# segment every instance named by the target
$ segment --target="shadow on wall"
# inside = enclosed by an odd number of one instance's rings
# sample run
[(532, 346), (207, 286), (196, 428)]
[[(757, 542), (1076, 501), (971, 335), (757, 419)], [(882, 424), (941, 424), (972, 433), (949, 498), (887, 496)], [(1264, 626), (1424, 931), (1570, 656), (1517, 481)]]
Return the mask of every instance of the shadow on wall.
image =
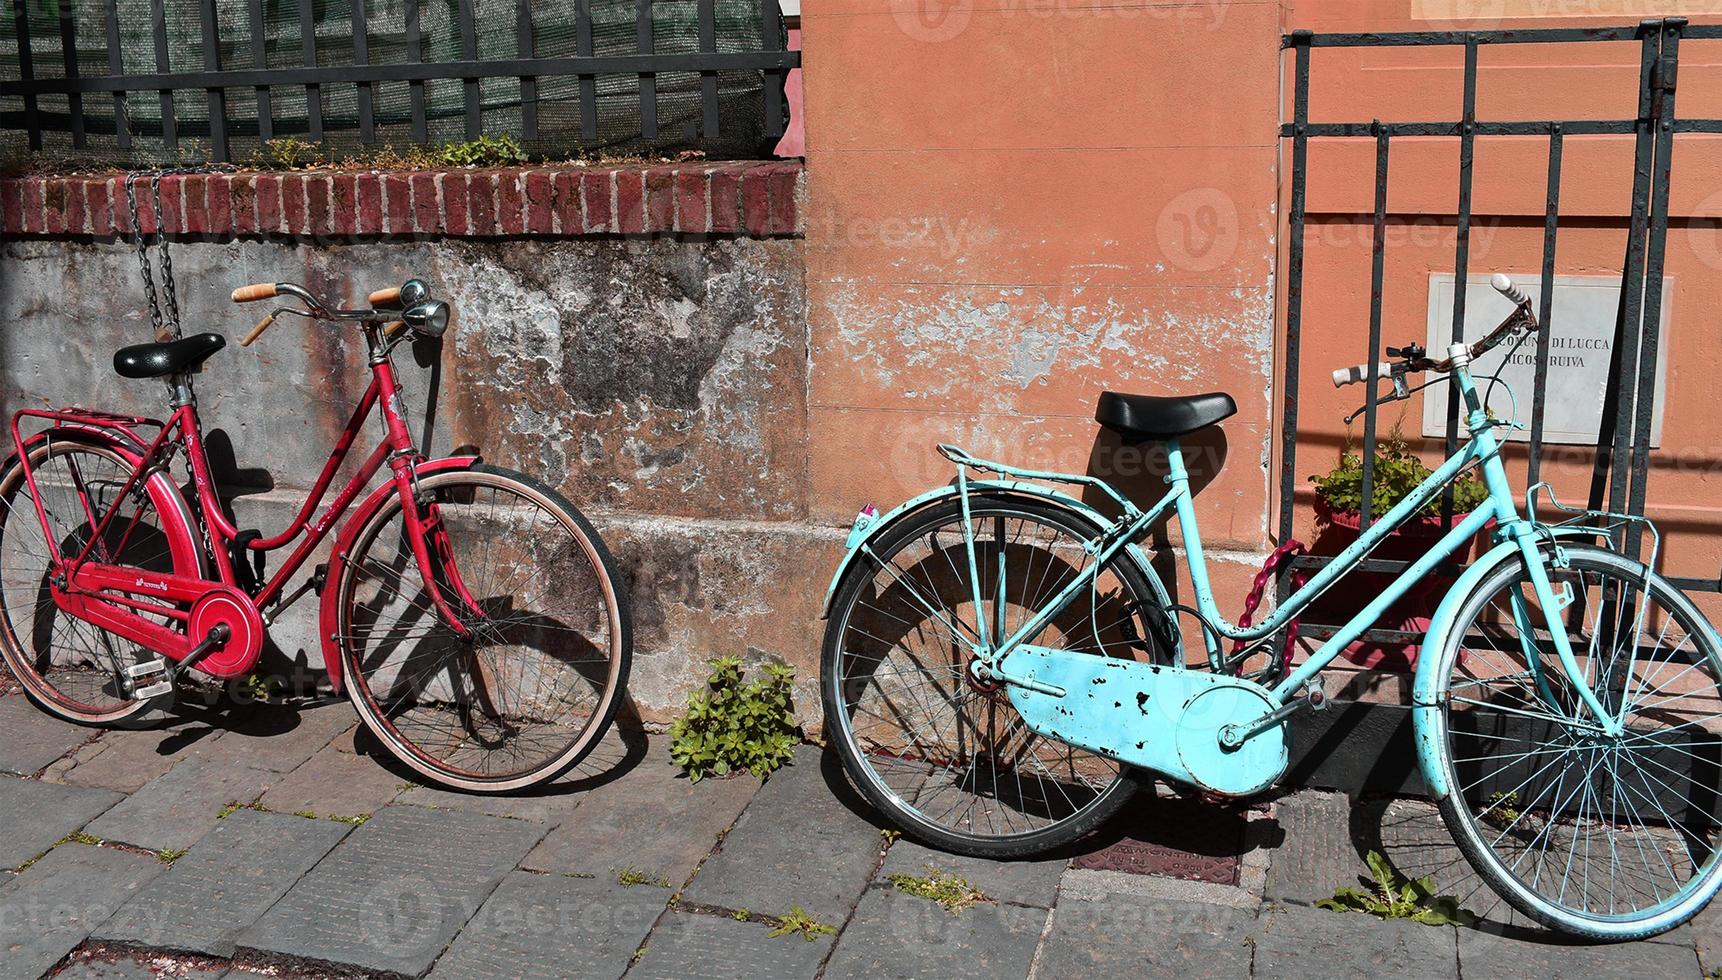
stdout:
[[(1166, 446), (1158, 441), (1133, 442), (1102, 426), (1098, 428), (1086, 471), (1087, 475), (1105, 480), (1139, 507), (1149, 508), (1167, 493)], [(1199, 496), (1216, 478), (1225, 465), (1229, 449), (1224, 427), (1214, 424), (1181, 439), (1181, 446), (1193, 496)], [(1170, 511), (1151, 527), (1147, 542), (1152, 563), (1174, 602), (1181, 602), (1179, 578), (1169, 530)], [(1118, 509), (1101, 491), (1088, 489), (1081, 494), (1084, 501), (1107, 515)]]

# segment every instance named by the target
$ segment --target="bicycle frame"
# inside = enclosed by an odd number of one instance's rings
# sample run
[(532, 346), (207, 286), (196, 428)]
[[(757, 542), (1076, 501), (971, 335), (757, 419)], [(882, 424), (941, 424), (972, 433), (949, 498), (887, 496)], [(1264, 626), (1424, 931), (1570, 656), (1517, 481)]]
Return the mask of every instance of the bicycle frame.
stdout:
[[(130, 595), (190, 604), (219, 589), (243, 591), (232, 556), (243, 533), (220, 508), (188, 375), (170, 378), (174, 410), (165, 422), (75, 409), (55, 411), (24, 409), (12, 417), (12, 436), (46, 540), (55, 540), (50, 520), (40, 500), (23, 429), (25, 418), (50, 420), (49, 433), (65, 427), (119, 431), (143, 449), (128, 478), (104, 513), (97, 515), (87, 492), (80, 486), (76, 491), (94, 531), (78, 554), (65, 562), (55, 554), (53, 573), (63, 585), (55, 598), (67, 611), (177, 660), (184, 660), (204, 638), (165, 627), (134, 610), (141, 610), (188, 624), (192, 615), (183, 609), (142, 602)], [(417, 499), (416, 468), (422, 461), (402, 411), (400, 386), (388, 356), (391, 345), (371, 324), (364, 328), (369, 350), (372, 379), (337, 440), (314, 485), (287, 528), (272, 537), (252, 537), (243, 544), (248, 552), (269, 553), (299, 542), (255, 594), (246, 593), (260, 612), (282, 600), (285, 587), (386, 463), (393, 487), (401, 501), (411, 547), (434, 606), (459, 636), (469, 632), (444, 590), (471, 614), (477, 607), (455, 570), (435, 503)], [(169, 575), (95, 561), (90, 552), (108, 533), (124, 500), (153, 472), (166, 469), (177, 446), (184, 446), (196, 494), (195, 507), (209, 538), (196, 545), (213, 553), (214, 575), (206, 579)], [(385, 431), (377, 445), (320, 516), (313, 518), (373, 410), (380, 410)], [(118, 542), (121, 552), (136, 527), (136, 514)], [(135, 429), (156, 427), (156, 437), (146, 445)]]
[[(972, 652), (990, 670), (1011, 652), (1034, 638), (1089, 587), (1102, 566), (1139, 540), (1169, 511), (1178, 521), (1198, 610), (1211, 629), (1201, 631), (1210, 665), (1217, 672), (1225, 667), (1218, 637), (1247, 641), (1260, 640), (1282, 629), (1333, 583), (1357, 567), (1373, 549), (1473, 464), (1481, 470), (1489, 499), (1446, 532), (1427, 553), (1414, 562), (1308, 658), (1271, 688), (1272, 697), (1282, 707), (1301, 695), (1307, 685), (1396, 602), (1493, 521), (1495, 541), (1517, 544), (1537, 599), (1547, 619), (1556, 652), (1570, 682), (1603, 730), (1616, 735), (1622, 725), (1619, 717), (1603, 708), (1582, 670), (1556, 614), (1562, 608), (1536, 549), (1543, 526), (1521, 517), (1498, 452), (1500, 448), (1467, 366), (1456, 364), (1452, 377), (1467, 408), (1468, 442), (1258, 624), (1241, 628), (1224, 619), (1213, 594), (1187, 470), (1178, 440), (1166, 441), (1168, 493), (1144, 511), (1099, 478), (1024, 469), (977, 459), (950, 449), (945, 454), (959, 464), (958, 487), (965, 519), (965, 535), (976, 610), (984, 610), (973, 529), (968, 517), (968, 466), (1020, 479), (1058, 482), (1099, 489), (1124, 512), (1089, 547), (1093, 560), (1087, 573), (1076, 577), (1008, 636), (993, 637), (984, 616), (977, 616), (977, 639)], [(998, 679), (1036, 689), (1036, 682), (992, 671)]]

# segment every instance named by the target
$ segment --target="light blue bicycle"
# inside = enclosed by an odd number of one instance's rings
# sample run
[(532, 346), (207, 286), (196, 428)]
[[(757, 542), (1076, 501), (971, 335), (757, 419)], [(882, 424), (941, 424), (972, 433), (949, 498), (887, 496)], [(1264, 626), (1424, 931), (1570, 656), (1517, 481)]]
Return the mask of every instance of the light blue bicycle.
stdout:
[[(1462, 400), (1470, 439), (1428, 479), (1254, 627), (1227, 623), (1214, 602), (1179, 439), (1234, 414), (1226, 394), (1173, 398), (1103, 394), (1096, 419), (1129, 440), (1163, 442), (1170, 491), (1145, 511), (1095, 477), (1020, 469), (939, 446), (957, 466), (957, 479), (882, 516), (859, 517), (827, 599), (822, 679), (827, 734), (865, 796), (909, 835), (952, 852), (998, 857), (1024, 856), (1076, 841), (1119, 810), (1140, 780), (1155, 776), (1218, 796), (1248, 796), (1272, 787), (1288, 767), (1287, 726), (1322, 698), (1318, 674), (1399, 598), (1493, 522), (1491, 549), (1464, 570), (1438, 607), (1421, 648), (1412, 698), (1421, 772), (1456, 842), (1483, 879), (1519, 910), (1550, 926), (1599, 939), (1634, 939), (1670, 929), (1697, 913), (1722, 884), (1717, 832), (1722, 806), (1722, 641), (1689, 599), (1654, 571), (1611, 547), (1631, 517), (1586, 512), (1556, 524), (1537, 519), (1535, 486), (1519, 509), (1501, 461), (1495, 427), (1470, 373), (1471, 360), (1508, 341), (1521, 343), (1539, 329), (1529, 301), (1502, 275), (1494, 283), (1518, 308), (1485, 338), (1432, 361), (1419, 346), (1389, 351), (1392, 362), (1335, 372), (1336, 386), (1380, 376), (1402, 396), (1410, 373), (1447, 373)], [(1295, 669), (1269, 653), (1276, 633), (1470, 467), (1480, 470), (1490, 496)], [(1177, 516), (1196, 605), (1175, 605), (1137, 543), (1166, 514)], [(1179, 612), (1198, 621), (1206, 663), (1186, 664)], [(1049, 483), (1091, 490), (1112, 516)], [(1227, 654), (1224, 640), (1244, 641), (1242, 653)]]

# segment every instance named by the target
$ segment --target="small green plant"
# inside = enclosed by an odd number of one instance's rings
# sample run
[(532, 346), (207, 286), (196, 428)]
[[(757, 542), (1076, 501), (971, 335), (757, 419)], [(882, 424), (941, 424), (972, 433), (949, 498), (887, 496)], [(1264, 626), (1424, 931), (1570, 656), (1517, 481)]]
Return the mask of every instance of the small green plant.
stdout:
[(164, 865), (172, 866), (177, 860), (183, 857), (188, 853), (188, 849), (184, 848), (166, 848), (156, 851), (156, 858)]
[(927, 875), (919, 876), (899, 872), (886, 876), (899, 891), (921, 898), (936, 902), (953, 915), (976, 903), (993, 901), (990, 897), (966, 879), (929, 865)]
[(673, 887), (669, 881), (659, 876), (634, 868), (625, 868), (616, 870), (616, 878), (618, 885), (629, 887), (648, 885), (667, 889)]
[(248, 675), (240, 681), (240, 691), (251, 701), (261, 703), (269, 703), (274, 695), (284, 687), (283, 681), (278, 677), (253, 673)]
[(793, 934), (800, 934), (806, 941), (811, 942), (821, 935), (835, 934), (837, 930), (834, 926), (822, 923), (812, 917), (800, 906), (793, 906), (789, 913), (779, 918), (775, 927), (768, 932), (768, 939)]
[(726, 657), (709, 661), (714, 669), (707, 682), (707, 690), (690, 695), (687, 713), (671, 725), (671, 756), (694, 783), (708, 776), (723, 776), (744, 770), (761, 779), (792, 760), (799, 737), (791, 702), (794, 669), (785, 665), (767, 664), (763, 676), (745, 684), (740, 658)]
[(732, 916), (735, 920), (745, 922), (750, 920), (750, 912), (745, 907), (735, 910)]
[(258, 155), (257, 164), (264, 168), (292, 170), (321, 163), (321, 147), (317, 144), (290, 136), (267, 140)]
[(648, 949), (647, 943), (642, 943), (633, 953), (630, 958), (631, 963), (638, 963), (646, 953)]
[(884, 847), (889, 847), (902, 837), (901, 831), (887, 828), (880, 831)]
[(365, 824), (370, 818), (370, 814), (360, 814), (351, 816), (330, 815), (328, 819), (336, 822), (340, 822), (350, 824), (356, 827)]
[(1458, 898), (1448, 895), (1436, 895), (1432, 879), (1426, 876), (1413, 881), (1401, 880), (1383, 854), (1370, 850), (1367, 860), (1374, 881), (1358, 879), (1369, 886), (1367, 890), (1348, 886), (1337, 889), (1334, 897), (1316, 902), (1317, 907), (1337, 912), (1360, 912), (1384, 919), (1407, 919), (1428, 925), (1467, 925), (1475, 921), (1476, 915), (1460, 907)]
[[(1431, 470), (1413, 453), (1398, 435), (1394, 434), (1379, 443), (1376, 450), (1371, 495), (1371, 514), (1379, 516), (1404, 499), (1424, 480), (1431, 476)], [(1310, 476), (1317, 494), (1335, 513), (1361, 513), (1363, 464), (1360, 453), (1352, 452), (1349, 445), (1341, 451), (1339, 463), (1326, 476)], [(1453, 482), (1454, 513), (1466, 513), (1481, 505), (1489, 496), (1486, 487), (1474, 477), (1463, 477)], [(1439, 513), (1440, 496), (1436, 495), (1415, 516), (1427, 516)]]
[(1505, 829), (1516, 823), (1521, 815), (1518, 808), (1519, 798), (1516, 790), (1507, 792), (1496, 792), (1491, 795), (1487, 806), (1479, 816), (1486, 822), (1500, 829)]
[(67, 835), (57, 842), (55, 846), (68, 843), (80, 844), (90, 846), (99, 846), (105, 843), (102, 839), (81, 831), (76, 831)]
[(506, 166), (524, 161), (526, 157), (519, 143), (511, 136), (492, 137), (487, 135), (481, 135), (475, 139), (444, 144), (436, 152), (435, 157), (440, 164), (450, 167), (487, 167)]
[(246, 809), (262, 813), (271, 812), (268, 808), (257, 802), (246, 802), (234, 801), (226, 805), (217, 815), (217, 819), (224, 819), (241, 809)]
[(296, 812), (294, 815), (301, 818), (308, 819), (317, 819), (317, 815), (314, 811), (308, 810), (302, 810)]

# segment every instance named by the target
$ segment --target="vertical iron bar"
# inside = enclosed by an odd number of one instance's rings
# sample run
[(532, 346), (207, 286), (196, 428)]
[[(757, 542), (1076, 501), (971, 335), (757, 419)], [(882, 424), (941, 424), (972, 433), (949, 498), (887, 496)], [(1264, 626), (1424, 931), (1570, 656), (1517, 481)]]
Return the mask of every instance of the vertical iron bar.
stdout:
[[(216, 162), (226, 162), (230, 159), (227, 138), (225, 112), (225, 94), (223, 89), (216, 87), (206, 90), (212, 155)], [(202, 0), (199, 10), (204, 51), (204, 68), (209, 71), (219, 71), (221, 67), (219, 44), (218, 17), (214, 0)]]
[(1304, 239), (1307, 177), (1310, 52), (1311, 31), (1303, 30), (1292, 34), (1295, 58), (1292, 171), (1290, 197), (1285, 354), (1278, 540), (1281, 544), (1292, 540), (1294, 523), (1294, 480), (1297, 432), (1300, 340), (1305, 249)]
[[(125, 73), (123, 59), (117, 5), (117, 0), (106, 0), (105, 12), (108, 65), (110, 75), (119, 76)], [(118, 150), (130, 150), (132, 144), (126, 91), (122, 90), (114, 92), (115, 131)]]
[[(779, 70), (767, 70), (763, 72), (764, 88), (766, 137), (776, 140), (783, 136), (786, 128), (784, 116), (784, 99), (786, 72)], [(778, 52), (784, 49), (785, 27), (779, 0), (761, 0), (762, 24), (762, 50), (766, 52)]]
[(1619, 512), (1626, 503), (1628, 439), (1621, 437), (1619, 419), (1632, 417), (1635, 392), (1629, 386), (1629, 379), (1636, 378), (1644, 282), (1643, 263), (1654, 149), (1652, 112), (1656, 83), (1655, 75), (1660, 51), (1660, 26), (1656, 31), (1644, 30), (1641, 53), (1640, 95), (1634, 165), (1631, 219), (1623, 264), (1622, 285), (1594, 462), (1589, 508), (1601, 509), (1606, 488), (1608, 509)]
[[(28, 0), (14, 0), (15, 25), (21, 81), (34, 82), (33, 57), (28, 19)], [(24, 100), (28, 145), (33, 150), (41, 150), (42, 142), (37, 97), (31, 93), (25, 93)]]
[[(639, 76), (639, 91), (642, 137), (646, 139), (656, 139), (659, 133), (656, 106), (656, 74), (642, 71)], [(637, 47), (640, 54), (647, 55), (655, 53), (655, 43), (653, 19), (653, 0), (638, 0), (636, 19)]]
[[(522, 119), (522, 140), (528, 142), (535, 141), (538, 136), (538, 106), (537, 79), (533, 76), (523, 76), (519, 78)], [(525, 60), (534, 57), (534, 33), (529, 0), (516, 0), (517, 42), (519, 57)]]
[[(465, 108), (465, 126), (467, 139), (477, 139), (482, 133), (482, 91), (478, 77), (468, 77), (463, 80)], [(477, 61), (477, 39), (474, 8), (475, 0), (459, 0), (458, 14), (462, 59), (469, 62)]]
[[(67, 79), (76, 79), (80, 74), (78, 60), (76, 31), (71, 0), (58, 0), (59, 24), (64, 72)], [(83, 148), (86, 144), (85, 124), (82, 95), (76, 91), (68, 93), (68, 104), (71, 140), (74, 148)]]
[[(419, 0), (405, 0), (404, 5), (405, 36), (407, 57), (410, 62), (419, 63), (423, 61), (423, 51)], [(426, 111), (426, 81), (414, 80), (409, 82), (411, 120), (413, 139), (416, 143), (427, 143), (429, 138)]]
[[(263, 6), (263, 0), (249, 0), (249, 22), (254, 66), (260, 70), (267, 69), (266, 34)], [(255, 89), (259, 142), (266, 143), (273, 138), (273, 130), (271, 100), (271, 88), (267, 85), (257, 85)]]
[[(1660, 330), (1672, 154), (1679, 44), (1685, 22), (1684, 18), (1666, 18), (1662, 21), (1660, 58), (1655, 79), (1655, 164), (1652, 177), (1642, 321), (1632, 443), (1628, 512), (1637, 515), (1645, 514), (1649, 458), (1658, 369)], [(1643, 526), (1635, 523), (1628, 525), (1626, 541), (1627, 555), (1638, 556)]]
[[(368, 65), (368, 20), (365, 0), (351, 0), (351, 12), (353, 63), (357, 65)], [(357, 111), (360, 141), (366, 145), (375, 143), (374, 108), (374, 82), (362, 82), (357, 85)]]
[[(1473, 176), (1478, 47), (1476, 39), (1467, 33), (1465, 40), (1463, 103), (1460, 143), (1458, 209), (1456, 228), (1455, 283), (1451, 341), (1456, 344), (1463, 340), (1467, 300)], [(1451, 457), (1458, 449), (1459, 400), (1449, 392), (1445, 437), (1446, 456)], [(1452, 526), (1454, 500), (1452, 486), (1443, 489), (1441, 500), (1441, 524), (1444, 529)]]
[(1562, 123), (1553, 122), (1550, 129), (1550, 138), (1539, 310), (1539, 332), (1536, 346), (1532, 412), (1528, 453), (1527, 487), (1539, 483), (1546, 409), (1546, 385), (1552, 326), (1552, 305), (1554, 288), (1564, 130)]
[(1360, 510), (1360, 530), (1366, 530), (1371, 523), (1378, 406), (1377, 396), (1382, 327), (1382, 314), (1384, 283), (1385, 233), (1388, 200), (1389, 135), (1381, 129), (1377, 120), (1375, 202), (1373, 225), (1369, 336), (1366, 374), (1365, 417)]
[[(579, 75), (579, 98), (583, 141), (590, 147), (598, 142), (597, 92), (595, 75)], [(576, 49), (578, 55), (589, 57), (594, 53), (594, 48), (591, 0), (575, 0), (576, 14)]]
[[(316, 44), (314, 0), (299, 0), (300, 27), (302, 43), (302, 62), (307, 67), (315, 67), (318, 63)], [(308, 137), (311, 142), (320, 143), (324, 140), (321, 99), (321, 84), (309, 83), (305, 86), (307, 115)]]
[[(701, 82), (703, 113), (702, 131), (704, 138), (711, 139), (720, 135), (720, 115), (718, 97), (718, 77), (715, 69), (701, 72)], [(717, 52), (715, 13), (715, 0), (699, 0), (698, 9), (699, 47), (702, 52), (713, 53)], [(768, 131), (777, 134), (768, 121)], [(771, 0), (771, 5), (775, 7), (775, 0)]]
[[(172, 71), (168, 47), (165, 0), (151, 0), (151, 11), (156, 73), (167, 74)], [(162, 138), (166, 149), (171, 156), (177, 153), (177, 131), (174, 93), (171, 88), (162, 88), (160, 94)]]

